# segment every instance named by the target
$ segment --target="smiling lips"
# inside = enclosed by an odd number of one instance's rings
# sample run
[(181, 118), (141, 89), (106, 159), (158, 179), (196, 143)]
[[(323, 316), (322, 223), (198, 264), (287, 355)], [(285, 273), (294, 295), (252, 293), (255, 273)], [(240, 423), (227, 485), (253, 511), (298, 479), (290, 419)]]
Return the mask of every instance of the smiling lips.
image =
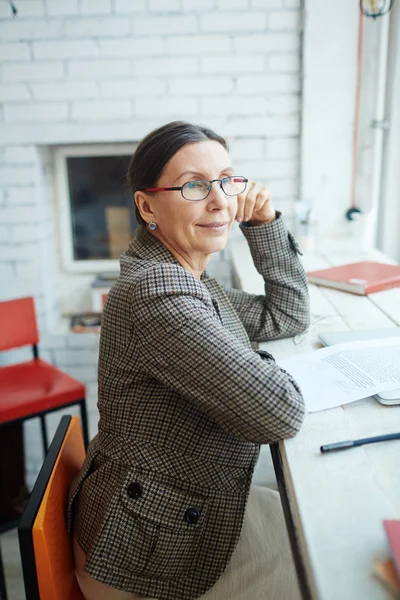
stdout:
[(219, 230), (219, 231), (225, 228), (228, 224), (228, 222), (212, 222), (214, 223), (205, 224), (201, 224), (198, 226), (212, 230)]

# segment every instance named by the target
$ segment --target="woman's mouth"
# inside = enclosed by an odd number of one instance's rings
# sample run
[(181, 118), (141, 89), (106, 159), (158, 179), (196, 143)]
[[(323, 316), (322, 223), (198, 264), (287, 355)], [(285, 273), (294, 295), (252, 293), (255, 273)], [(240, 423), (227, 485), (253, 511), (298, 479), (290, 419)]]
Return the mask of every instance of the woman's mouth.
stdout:
[(201, 224), (199, 226), (204, 228), (210, 231), (220, 232), (224, 232), (228, 227), (228, 222), (211, 222), (213, 223)]

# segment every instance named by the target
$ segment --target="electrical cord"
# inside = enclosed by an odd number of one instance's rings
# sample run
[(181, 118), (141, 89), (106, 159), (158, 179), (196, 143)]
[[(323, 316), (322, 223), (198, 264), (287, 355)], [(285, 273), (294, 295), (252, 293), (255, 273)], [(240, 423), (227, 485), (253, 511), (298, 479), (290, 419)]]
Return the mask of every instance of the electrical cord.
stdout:
[(8, 0), (12, 13), (14, 17), (17, 15), (18, 11), (15, 4), (14, 4), (13, 0)]

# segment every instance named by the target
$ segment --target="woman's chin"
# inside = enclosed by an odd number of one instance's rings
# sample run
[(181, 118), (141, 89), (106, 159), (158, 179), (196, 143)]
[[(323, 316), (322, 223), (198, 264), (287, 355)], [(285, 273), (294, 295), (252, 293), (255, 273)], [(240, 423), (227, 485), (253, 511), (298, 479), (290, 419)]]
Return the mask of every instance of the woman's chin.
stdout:
[(209, 244), (208, 245), (208, 250), (209, 254), (221, 251), (226, 247), (227, 241), (227, 235), (223, 238), (213, 240), (213, 242)]

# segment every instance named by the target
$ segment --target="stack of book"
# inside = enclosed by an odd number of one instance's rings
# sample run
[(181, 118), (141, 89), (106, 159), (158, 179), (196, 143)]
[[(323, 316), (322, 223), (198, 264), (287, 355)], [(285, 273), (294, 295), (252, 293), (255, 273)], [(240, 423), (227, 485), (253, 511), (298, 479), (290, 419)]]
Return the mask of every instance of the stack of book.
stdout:
[(386, 533), (391, 551), (392, 558), (378, 563), (374, 566), (373, 572), (395, 595), (395, 597), (399, 597), (400, 593), (400, 519), (394, 520), (384, 520), (383, 522)]
[(366, 295), (380, 291), (400, 286), (400, 266), (370, 261), (359, 261), (361, 262), (347, 264), (309, 272), (307, 273), (308, 281), (315, 284), (340, 290), (360, 295)]
[(101, 314), (97, 313), (87, 313), (74, 315), (71, 318), (70, 328), (72, 332), (77, 333), (96, 333), (100, 332), (101, 324)]
[(96, 313), (101, 313), (108, 293), (112, 286), (119, 277), (119, 273), (109, 272), (99, 273), (96, 278), (91, 284), (92, 292), (92, 310)]

